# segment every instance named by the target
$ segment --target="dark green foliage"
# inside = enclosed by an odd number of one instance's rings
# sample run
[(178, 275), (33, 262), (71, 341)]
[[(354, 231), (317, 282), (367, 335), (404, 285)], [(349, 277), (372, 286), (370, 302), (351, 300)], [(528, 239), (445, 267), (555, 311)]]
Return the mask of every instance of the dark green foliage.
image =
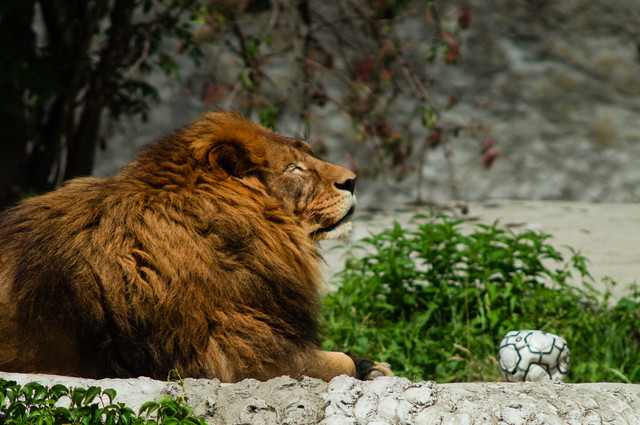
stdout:
[[(192, 38), (198, 0), (128, 0), (106, 1), (61, 0), (0, 1), (0, 94), (0, 125), (4, 135), (0, 150), (0, 208), (10, 205), (31, 192), (39, 193), (53, 189), (65, 179), (91, 173), (96, 149), (105, 142), (102, 124), (104, 118), (116, 119), (123, 115), (146, 115), (152, 102), (159, 100), (158, 90), (142, 77), (153, 70), (160, 70), (169, 75), (178, 77), (176, 58), (181, 54), (190, 54), (195, 60), (202, 54)], [(170, 47), (169, 40), (179, 44), (179, 48)]]
[(0, 378), (0, 425), (11, 424), (20, 425), (24, 424), (43, 425), (71, 424), (94, 425), (153, 425), (157, 424), (172, 425), (205, 425), (204, 420), (195, 418), (192, 409), (185, 404), (184, 397), (177, 400), (171, 397), (163, 397), (157, 402), (146, 402), (137, 414), (123, 403), (113, 403), (116, 393), (113, 389), (102, 389), (94, 386), (87, 388), (68, 388), (62, 385), (56, 385), (50, 388), (32, 382), (20, 387), (15, 381), (10, 381)]
[(585, 258), (575, 251), (567, 261), (547, 241), (551, 236), (528, 231), (517, 234), (496, 224), (467, 226), (461, 221), (443, 216), (418, 216), (416, 229), (403, 229), (397, 222), (393, 228), (360, 241), (358, 247), (366, 251), (362, 257), (348, 260), (345, 269), (338, 277), (341, 281), (338, 290), (325, 298), (325, 349), (349, 349), (366, 357), (389, 362), (396, 373), (414, 380), (430, 379), (442, 382), (487, 380), (501, 380), (496, 358), (499, 342), (510, 329), (539, 329), (558, 334), (567, 340), (572, 354), (572, 368), (568, 380), (572, 382), (616, 381), (640, 382), (640, 337), (637, 324), (640, 318), (640, 298), (637, 292), (609, 307), (608, 296), (593, 289)]

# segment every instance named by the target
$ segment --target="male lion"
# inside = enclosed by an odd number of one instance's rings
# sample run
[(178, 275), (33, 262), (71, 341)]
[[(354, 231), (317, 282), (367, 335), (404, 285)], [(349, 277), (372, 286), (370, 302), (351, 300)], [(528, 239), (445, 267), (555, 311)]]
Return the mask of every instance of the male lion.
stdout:
[(146, 149), (117, 175), (105, 179), (79, 178), (50, 193), (24, 201), (0, 215), (0, 370), (10, 372), (51, 373), (95, 378), (147, 376), (163, 380), (174, 367), (183, 377), (215, 378), (232, 383), (248, 377), (264, 380), (281, 375), (317, 377), (326, 380), (343, 373), (366, 379), (391, 373), (386, 364), (352, 358), (342, 353), (321, 351), (317, 347), (317, 317), (320, 256), (314, 244), (319, 240), (347, 236), (355, 204), (353, 172), (315, 157), (305, 142), (277, 135), (235, 113), (212, 112)]

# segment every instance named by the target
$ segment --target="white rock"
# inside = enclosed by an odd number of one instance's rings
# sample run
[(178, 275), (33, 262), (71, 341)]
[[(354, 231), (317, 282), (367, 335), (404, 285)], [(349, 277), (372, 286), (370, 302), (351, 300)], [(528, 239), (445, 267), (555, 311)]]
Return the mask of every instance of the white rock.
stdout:
[(408, 402), (416, 404), (422, 406), (428, 406), (432, 405), (436, 402), (436, 398), (433, 393), (432, 389), (428, 387), (424, 387), (416, 387), (410, 388), (404, 391), (403, 396)]
[(326, 417), (319, 423), (322, 425), (357, 425), (355, 418), (342, 415), (332, 415)]
[(372, 381), (366, 383), (367, 391), (372, 392), (380, 396), (390, 393), (392, 391), (395, 379), (396, 380), (400, 378), (388, 377), (379, 377)]
[(473, 423), (472, 419), (470, 415), (465, 413), (459, 413), (455, 414), (446, 415), (442, 422), (442, 425), (470, 425)]
[(332, 402), (328, 403), (325, 409), (325, 415), (328, 416), (338, 415), (353, 416), (353, 405), (348, 405), (338, 401), (339, 402)]
[(413, 423), (417, 425), (427, 425), (440, 424), (442, 420), (447, 413), (440, 408), (436, 407), (433, 407), (425, 409), (416, 415), (415, 415), (413, 419)]
[(354, 416), (359, 420), (364, 420), (372, 418), (375, 414), (377, 410), (379, 402), (378, 401), (378, 397), (373, 394), (366, 394), (358, 399), (353, 410)]
[(417, 411), (416, 405), (411, 403), (406, 400), (400, 400), (398, 405), (396, 409), (396, 415), (398, 420), (403, 424), (408, 423), (412, 423), (413, 416)]
[(399, 403), (398, 399), (393, 396), (388, 396), (380, 399), (378, 407), (378, 414), (383, 417), (391, 420), (395, 419), (397, 415), (396, 413)]
[(332, 379), (329, 383), (327, 390), (329, 392), (340, 392), (349, 391), (360, 384), (361, 381), (356, 380), (355, 378), (344, 375), (340, 375)]

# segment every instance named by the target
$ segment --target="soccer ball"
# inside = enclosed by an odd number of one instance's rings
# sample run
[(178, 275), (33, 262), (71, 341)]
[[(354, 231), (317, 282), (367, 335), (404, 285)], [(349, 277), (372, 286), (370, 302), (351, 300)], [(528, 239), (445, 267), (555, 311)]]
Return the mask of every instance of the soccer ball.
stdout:
[(565, 380), (570, 367), (570, 352), (565, 339), (553, 334), (537, 330), (520, 330), (508, 332), (502, 340), (499, 347), (498, 358), (499, 367), (506, 381), (510, 382), (531, 381)]

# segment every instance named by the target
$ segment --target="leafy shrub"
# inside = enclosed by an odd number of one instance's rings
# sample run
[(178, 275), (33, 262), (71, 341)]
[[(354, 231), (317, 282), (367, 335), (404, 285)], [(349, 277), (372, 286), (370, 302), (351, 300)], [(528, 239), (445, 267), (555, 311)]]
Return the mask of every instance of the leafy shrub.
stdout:
[(123, 403), (112, 403), (116, 395), (116, 390), (96, 387), (70, 389), (62, 385), (55, 385), (49, 388), (34, 382), (21, 386), (14, 381), (10, 381), (0, 378), (0, 425), (11, 424), (49, 425), (66, 424), (99, 425), (144, 425), (148, 424), (179, 425), (205, 425), (204, 420), (195, 418), (192, 409), (186, 405), (184, 396), (178, 399), (163, 397), (157, 402), (150, 401), (143, 404), (137, 414)]
[[(610, 306), (608, 293), (601, 294), (592, 287), (593, 280), (586, 267), (587, 260), (572, 249), (568, 261), (546, 241), (551, 236), (530, 231), (519, 233), (500, 228), (498, 224), (463, 226), (463, 221), (439, 215), (416, 216), (416, 230), (408, 230), (395, 223), (393, 228), (361, 240), (355, 247), (364, 250), (364, 256), (347, 260), (345, 271), (338, 275), (339, 289), (325, 297), (325, 349), (350, 349), (366, 357), (389, 362), (396, 374), (416, 380), (431, 379), (440, 382), (502, 380), (496, 360), (499, 341), (511, 329), (539, 329), (558, 334), (567, 340), (572, 353), (572, 367), (568, 382), (620, 381), (640, 382), (640, 341), (638, 327), (640, 316), (640, 295), (638, 291)], [(579, 287), (569, 283), (572, 277), (582, 283)]]

